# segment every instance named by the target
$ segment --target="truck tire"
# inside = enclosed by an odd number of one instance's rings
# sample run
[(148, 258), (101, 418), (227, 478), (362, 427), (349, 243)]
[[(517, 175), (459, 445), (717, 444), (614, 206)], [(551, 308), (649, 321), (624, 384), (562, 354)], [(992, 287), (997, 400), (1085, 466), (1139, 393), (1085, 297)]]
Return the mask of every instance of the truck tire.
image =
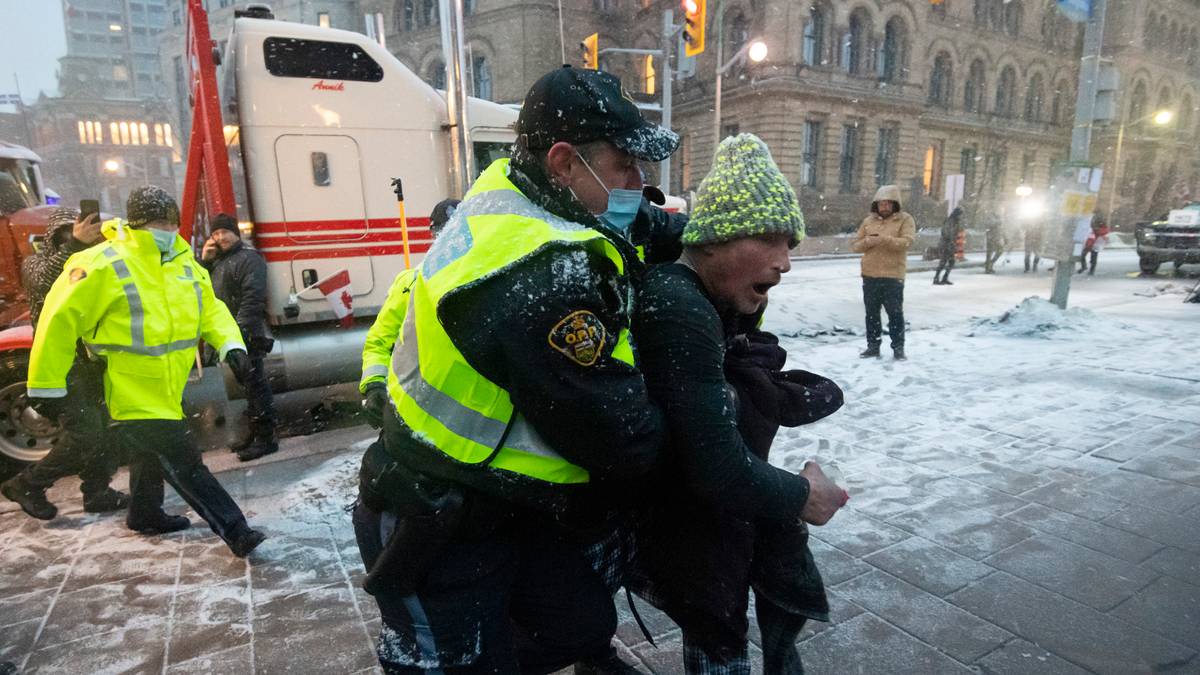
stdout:
[(1156, 260), (1144, 257), (1139, 257), (1139, 264), (1140, 270), (1143, 275), (1152, 275), (1156, 274), (1162, 262)]
[(26, 463), (35, 462), (43, 458), (49, 451), (60, 430), (57, 424), (39, 416), (28, 406), (26, 399), (26, 381), (29, 355), (26, 351), (0, 353), (0, 459)]

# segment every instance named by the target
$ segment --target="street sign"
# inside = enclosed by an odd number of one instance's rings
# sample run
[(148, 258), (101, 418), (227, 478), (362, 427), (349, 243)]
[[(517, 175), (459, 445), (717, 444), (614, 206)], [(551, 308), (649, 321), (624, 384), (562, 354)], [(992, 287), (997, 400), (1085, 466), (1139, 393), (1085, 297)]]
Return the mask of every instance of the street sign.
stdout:
[(19, 94), (0, 94), (0, 105), (6, 104), (17, 105), (21, 105), (21, 100)]
[(1057, 4), (1060, 11), (1070, 20), (1074, 22), (1085, 22), (1090, 19), (1092, 12), (1092, 0), (1057, 0)]

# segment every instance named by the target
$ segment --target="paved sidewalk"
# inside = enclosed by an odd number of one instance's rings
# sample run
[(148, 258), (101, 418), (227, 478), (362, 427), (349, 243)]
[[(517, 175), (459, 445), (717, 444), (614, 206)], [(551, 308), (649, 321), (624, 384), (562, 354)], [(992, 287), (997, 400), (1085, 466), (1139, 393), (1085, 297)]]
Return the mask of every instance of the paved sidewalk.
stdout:
[[(809, 455), (838, 462), (853, 497), (847, 509), (814, 533), (813, 550), (831, 593), (833, 623), (812, 625), (802, 637), (801, 651), (809, 673), (1194, 673), (1200, 670), (1200, 382), (1194, 336), (1172, 337), (1150, 323), (1089, 340), (1090, 325), (1072, 340), (983, 336), (964, 328), (917, 331), (909, 336), (910, 362), (859, 361), (857, 342), (785, 340), (793, 365), (825, 374), (844, 386), (847, 406), (822, 423), (780, 433), (776, 463), (796, 469)], [(287, 440), (280, 454), (250, 465), (239, 465), (228, 452), (210, 453), (205, 459), (269, 538), (249, 562), (234, 559), (194, 514), (192, 531), (159, 538), (132, 536), (117, 517), (82, 515), (75, 481), (64, 481), (50, 494), (64, 514), (46, 525), (0, 504), (0, 661), (12, 661), (28, 673), (347, 673), (375, 671), (372, 643), (379, 624), (374, 602), (358, 588), (363, 573), (345, 508), (353, 499), (356, 459), (374, 433), (358, 427)], [(659, 646), (644, 641), (622, 601), (621, 650), (646, 673), (681, 673), (678, 630), (644, 603), (638, 604)]]

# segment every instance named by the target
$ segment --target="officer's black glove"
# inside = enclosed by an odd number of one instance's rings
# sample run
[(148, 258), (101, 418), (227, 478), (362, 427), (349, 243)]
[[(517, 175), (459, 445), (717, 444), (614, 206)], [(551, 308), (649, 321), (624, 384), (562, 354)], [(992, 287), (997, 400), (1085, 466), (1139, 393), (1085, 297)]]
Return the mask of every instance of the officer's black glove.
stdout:
[(66, 402), (66, 397), (60, 397), (55, 398), (45, 397), (39, 397), (29, 396), (27, 400), (29, 404), (39, 416), (51, 420), (56, 420), (65, 412)]
[(250, 373), (251, 369), (251, 363), (247, 352), (241, 349), (234, 349), (226, 353), (225, 362), (230, 368), (239, 383), (244, 382)]
[(388, 394), (384, 383), (376, 381), (368, 384), (363, 394), (362, 406), (364, 415), (371, 426), (375, 428), (381, 428), (384, 414), (388, 405)]

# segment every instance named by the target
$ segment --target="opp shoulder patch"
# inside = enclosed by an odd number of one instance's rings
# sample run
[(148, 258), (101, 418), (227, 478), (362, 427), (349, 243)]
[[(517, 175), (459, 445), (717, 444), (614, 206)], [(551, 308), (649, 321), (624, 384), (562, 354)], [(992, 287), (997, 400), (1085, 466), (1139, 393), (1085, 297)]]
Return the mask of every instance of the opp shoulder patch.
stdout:
[(76, 283), (87, 277), (87, 271), (81, 267), (77, 267), (70, 270), (68, 278), (71, 284)]
[(606, 330), (603, 324), (595, 314), (586, 310), (579, 310), (569, 314), (551, 329), (548, 339), (550, 345), (573, 361), (582, 366), (591, 366), (600, 358), (606, 339)]

